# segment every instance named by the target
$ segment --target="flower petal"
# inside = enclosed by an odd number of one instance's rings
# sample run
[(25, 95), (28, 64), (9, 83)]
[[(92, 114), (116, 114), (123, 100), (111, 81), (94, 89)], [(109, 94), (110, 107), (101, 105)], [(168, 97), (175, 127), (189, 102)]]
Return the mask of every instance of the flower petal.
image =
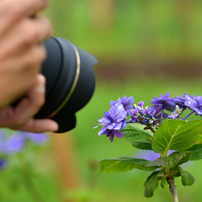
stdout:
[(98, 136), (99, 136), (103, 135), (107, 133), (107, 126), (103, 126), (99, 132), (98, 131)]
[(113, 132), (116, 137), (119, 138), (121, 138), (125, 135), (123, 133), (116, 131)]

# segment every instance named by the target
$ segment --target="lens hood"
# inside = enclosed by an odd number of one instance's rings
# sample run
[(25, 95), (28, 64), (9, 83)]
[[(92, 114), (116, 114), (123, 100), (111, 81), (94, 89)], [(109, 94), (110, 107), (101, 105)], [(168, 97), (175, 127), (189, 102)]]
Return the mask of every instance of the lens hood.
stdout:
[(46, 100), (44, 105), (35, 117), (39, 119), (42, 118), (49, 118), (55, 120), (59, 125), (59, 129), (56, 133), (60, 133), (68, 131), (72, 129), (76, 126), (76, 120), (75, 113), (86, 105), (91, 98), (93, 94), (95, 87), (95, 79), (94, 72), (92, 66), (97, 63), (97, 59), (93, 56), (64, 39), (57, 37), (51, 37), (44, 43), (47, 53), (47, 57), (42, 66), (42, 73), (46, 78)]

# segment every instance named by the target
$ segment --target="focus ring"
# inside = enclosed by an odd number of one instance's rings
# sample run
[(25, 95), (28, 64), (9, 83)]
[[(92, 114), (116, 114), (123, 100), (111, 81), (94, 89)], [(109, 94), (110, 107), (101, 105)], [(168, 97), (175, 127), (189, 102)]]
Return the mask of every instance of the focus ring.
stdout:
[(76, 47), (77, 46), (75, 46), (72, 44), (73, 47), (76, 55), (77, 64), (76, 73), (74, 80), (74, 81), (70, 90), (67, 96), (60, 106), (47, 118), (50, 118), (57, 114), (65, 105), (70, 98), (75, 89), (79, 78), (80, 72), (80, 64), (81, 66), (80, 56), (78, 51)]

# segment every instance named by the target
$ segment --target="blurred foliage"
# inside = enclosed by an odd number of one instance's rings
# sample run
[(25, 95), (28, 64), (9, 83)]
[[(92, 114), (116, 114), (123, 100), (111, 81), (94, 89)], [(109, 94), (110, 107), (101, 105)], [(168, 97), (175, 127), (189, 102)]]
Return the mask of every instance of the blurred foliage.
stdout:
[(179, 0), (172, 1), (162, 0), (155, 0), (143, 1), (139, 0), (133, 1), (109, 0), (99, 0), (95, 1), (91, 0), (51, 0), (47, 14), (53, 23), (54, 35), (60, 36), (65, 38), (99, 57), (115, 60), (119, 56), (123, 61), (141, 62), (142, 59), (157, 60), (163, 62), (169, 62), (179, 60), (192, 61), (194, 60), (201, 61), (202, 39), (202, 24), (201, 20), (202, 15), (201, 11), (202, 3), (200, 0), (187, 1)]
[(5, 202), (14, 201), (25, 201), (29, 202), (36, 201), (43, 202), (43, 200), (53, 202), (58, 200), (58, 190), (54, 183), (55, 177), (53, 174), (53, 168), (48, 169), (43, 162), (48, 163), (46, 159), (46, 155), (49, 143), (49, 139), (48, 134), (42, 134), (30, 133), (19, 131), (0, 129), (0, 156), (2, 161), (3, 159), (5, 163), (0, 165), (0, 201)]
[[(171, 96), (180, 95), (184, 92), (191, 95), (201, 95), (200, 80), (188, 78), (183, 80), (183, 75), (196, 76), (201, 75), (202, 51), (202, 0), (150, 0), (146, 1), (138, 0), (133, 1), (113, 0), (50, 0), (49, 8), (44, 12), (53, 24), (53, 35), (65, 38), (85, 50), (96, 56), (99, 62), (95, 69), (98, 82), (94, 96), (87, 106), (77, 113), (77, 127), (73, 131), (79, 159), (79, 167), (82, 177), (84, 187), (76, 193), (66, 189), (63, 198), (74, 197), (80, 201), (90, 202), (113, 201), (122, 202), (149, 201), (143, 197), (144, 188), (142, 184), (142, 178), (146, 179), (147, 173), (135, 170), (124, 174), (102, 174), (98, 177), (99, 169), (95, 165), (93, 170), (90, 161), (97, 165), (99, 161), (105, 158), (120, 156), (133, 156), (136, 152), (126, 141), (117, 139), (112, 145), (107, 138), (97, 136), (98, 130), (92, 130), (93, 125), (97, 124), (97, 120), (102, 117), (104, 111), (109, 111), (109, 100), (116, 100), (120, 96), (125, 95), (129, 96), (133, 95), (136, 102), (143, 100), (148, 105), (153, 96), (170, 92)], [(33, 173), (34, 182), (37, 189), (46, 201), (60, 202), (60, 198), (58, 194), (57, 180), (52, 172), (53, 161), (52, 153), (48, 151), (45, 155), (40, 156), (35, 165), (42, 173), (37, 176)], [(21, 184), (21, 174), (16, 171), (6, 173), (0, 170), (0, 197), (4, 197), (3, 202), (18, 201), (32, 201)], [(195, 174), (196, 182), (192, 187), (182, 187), (178, 181), (176, 183), (179, 190), (180, 201), (201, 201), (202, 194), (201, 189), (201, 162), (187, 165), (187, 170)], [(170, 202), (171, 198), (167, 186), (164, 190), (158, 190), (150, 201), (161, 201)], [(172, 77), (155, 78), (166, 74), (172, 75)], [(130, 75), (130, 81), (122, 79)], [(10, 193), (10, 189), (15, 190)]]

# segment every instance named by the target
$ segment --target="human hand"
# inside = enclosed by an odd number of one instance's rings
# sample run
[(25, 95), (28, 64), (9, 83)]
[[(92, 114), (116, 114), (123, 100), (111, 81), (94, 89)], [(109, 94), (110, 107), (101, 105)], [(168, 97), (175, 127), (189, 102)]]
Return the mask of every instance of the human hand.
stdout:
[(18, 98), (26, 94), (29, 90), (34, 84), (36, 79), (37, 75), (40, 71), (41, 62), (42, 63), (46, 56), (46, 52), (44, 48), (41, 43), (49, 37), (51, 33), (51, 27), (49, 22), (46, 18), (37, 16), (34, 18), (29, 17), (42, 10), (47, 7), (47, 0), (4, 0), (0, 2), (0, 70), (0, 109), (2, 109), (10, 104)]
[(22, 99), (15, 107), (11, 106), (8, 106), (0, 111), (0, 127), (4, 127), (16, 130), (21, 130), (23, 131), (39, 133), (49, 131), (57, 131), (58, 129), (58, 125), (55, 121), (48, 119), (34, 119), (33, 117), (39, 110), (44, 103), (45, 101), (45, 78), (42, 74), (38, 74), (34, 84), (27, 94), (27, 96)]

